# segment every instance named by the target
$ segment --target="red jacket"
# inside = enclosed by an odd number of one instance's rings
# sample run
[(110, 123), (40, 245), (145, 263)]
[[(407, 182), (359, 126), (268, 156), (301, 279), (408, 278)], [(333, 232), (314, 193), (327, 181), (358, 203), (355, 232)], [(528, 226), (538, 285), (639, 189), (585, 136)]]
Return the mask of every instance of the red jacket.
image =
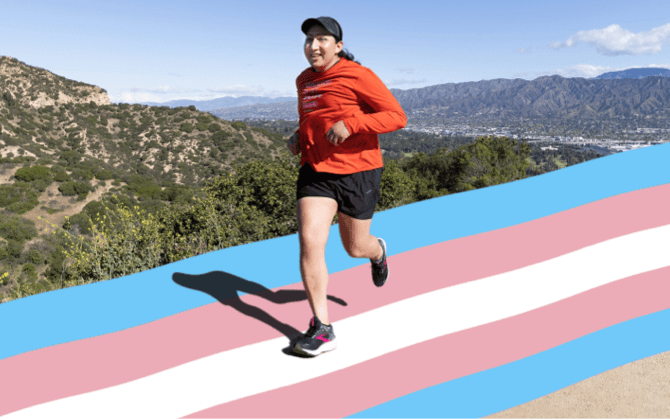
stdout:
[[(349, 60), (342, 58), (326, 72), (316, 72), (311, 67), (302, 72), (296, 80), (298, 95), (298, 109), (300, 117), (300, 125), (298, 130), (300, 134), (301, 164), (310, 163), (315, 171), (342, 174), (347, 174), (383, 167), (382, 157), (377, 134), (391, 132), (406, 126), (406, 116), (396, 99), (379, 78), (369, 69)], [(351, 135), (338, 146), (330, 144), (326, 137), (327, 131), (339, 120), (343, 121)]]

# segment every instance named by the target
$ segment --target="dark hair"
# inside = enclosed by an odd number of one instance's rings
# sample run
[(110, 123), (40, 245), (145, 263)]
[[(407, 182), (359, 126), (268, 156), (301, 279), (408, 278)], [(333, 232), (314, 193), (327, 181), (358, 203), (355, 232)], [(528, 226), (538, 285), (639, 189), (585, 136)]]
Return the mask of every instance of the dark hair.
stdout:
[(348, 60), (353, 61), (360, 65), (361, 64), (359, 61), (355, 61), (354, 59), (354, 55), (352, 54), (347, 50), (343, 48), (338, 54), (338, 56), (342, 58), (346, 58)]

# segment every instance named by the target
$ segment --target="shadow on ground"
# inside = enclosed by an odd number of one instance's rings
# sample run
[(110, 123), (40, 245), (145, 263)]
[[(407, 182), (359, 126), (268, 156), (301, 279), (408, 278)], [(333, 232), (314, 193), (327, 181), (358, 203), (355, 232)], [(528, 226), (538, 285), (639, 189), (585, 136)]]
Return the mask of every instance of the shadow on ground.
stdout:
[[(305, 290), (285, 290), (273, 291), (260, 284), (247, 280), (226, 272), (214, 271), (199, 275), (193, 275), (182, 273), (174, 273), (172, 277), (173, 281), (180, 286), (203, 292), (208, 294), (223, 304), (231, 307), (243, 314), (265, 323), (286, 336), (290, 340), (289, 347), (283, 349), (283, 353), (298, 356), (291, 351), (296, 340), (302, 336), (302, 332), (290, 325), (281, 322), (265, 311), (255, 306), (248, 304), (241, 300), (238, 292), (255, 295), (277, 304), (282, 304), (307, 300), (307, 296)], [(343, 306), (347, 306), (346, 301), (328, 294), (327, 299)]]

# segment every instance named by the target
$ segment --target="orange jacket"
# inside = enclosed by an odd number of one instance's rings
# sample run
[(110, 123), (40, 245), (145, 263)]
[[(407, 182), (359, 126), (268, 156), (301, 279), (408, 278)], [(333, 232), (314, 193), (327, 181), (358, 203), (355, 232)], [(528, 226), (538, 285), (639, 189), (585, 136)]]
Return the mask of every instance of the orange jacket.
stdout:
[[(397, 101), (385, 85), (371, 70), (345, 58), (341, 58), (338, 62), (325, 72), (315, 72), (311, 67), (302, 72), (296, 80), (298, 95), (298, 109), (300, 117), (300, 125), (298, 130), (300, 134), (301, 164), (310, 163), (315, 171), (342, 174), (347, 174), (383, 167), (382, 157), (377, 134), (391, 132), (404, 127), (407, 121), (405, 114)], [(337, 121), (343, 121), (351, 135), (342, 143), (337, 146), (330, 144), (325, 136), (327, 132)]]

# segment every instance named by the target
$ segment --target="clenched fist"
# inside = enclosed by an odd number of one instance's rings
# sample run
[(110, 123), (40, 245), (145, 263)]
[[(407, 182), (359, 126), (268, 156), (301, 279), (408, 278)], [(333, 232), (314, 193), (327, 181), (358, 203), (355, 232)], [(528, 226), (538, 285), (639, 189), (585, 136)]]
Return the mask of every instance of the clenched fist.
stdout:
[(351, 135), (343, 121), (339, 121), (330, 128), (326, 134), (326, 136), (329, 142), (334, 145), (339, 145)]

